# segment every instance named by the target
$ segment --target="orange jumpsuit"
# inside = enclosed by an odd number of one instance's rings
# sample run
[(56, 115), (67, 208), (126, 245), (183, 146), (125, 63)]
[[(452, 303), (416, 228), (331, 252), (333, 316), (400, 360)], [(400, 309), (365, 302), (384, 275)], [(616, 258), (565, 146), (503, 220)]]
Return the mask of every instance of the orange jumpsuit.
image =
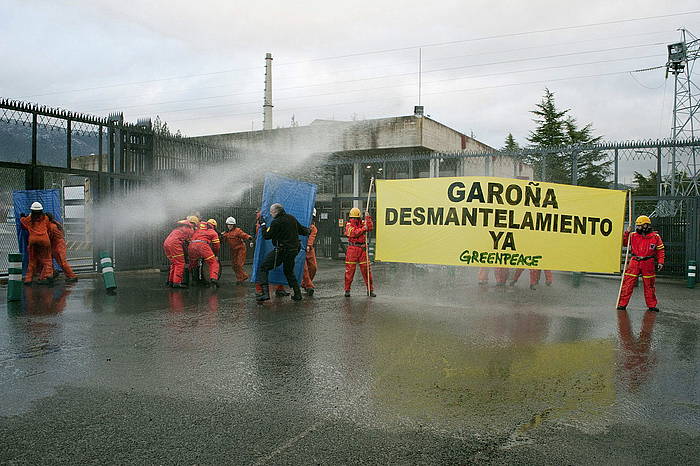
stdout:
[(626, 306), (629, 302), (635, 285), (639, 275), (642, 275), (646, 305), (650, 308), (655, 308), (658, 303), (655, 293), (656, 263), (664, 265), (665, 257), (665, 248), (660, 236), (656, 231), (645, 234), (625, 231), (623, 239), (623, 245), (629, 245), (631, 249), (631, 259), (625, 272), (618, 306)]
[(231, 250), (232, 260), (232, 266), (238, 282), (242, 282), (248, 279), (249, 277), (243, 269), (246, 258), (246, 242), (250, 241), (252, 237), (239, 228), (235, 227), (221, 234)]
[(188, 253), (190, 262), (189, 266), (190, 270), (194, 270), (198, 264), (198, 260), (201, 259), (208, 265), (210, 278), (212, 280), (218, 280), (220, 269), (219, 263), (217, 257), (220, 247), (220, 242), (218, 234), (210, 225), (205, 222), (201, 222), (198, 229), (193, 233), (188, 249)]
[(168, 278), (168, 282), (175, 284), (182, 284), (184, 276), (185, 264), (185, 254), (186, 242), (189, 241), (193, 234), (193, 230), (188, 223), (186, 224), (178, 222), (178, 226), (174, 228), (165, 240), (163, 244), (164, 250), (167, 257), (170, 262), (170, 266)]
[(307, 245), (306, 260), (303, 275), (302, 288), (307, 289), (314, 289), (313, 280), (317, 270), (317, 261), (314, 246), (318, 231), (317, 227), (312, 223), (310, 227), (309, 226), (310, 233), (308, 237)]
[(29, 232), (28, 247), (29, 261), (27, 271), (23, 281), (26, 283), (32, 283), (34, 272), (40, 269), (40, 279), (43, 280), (53, 277), (53, 267), (51, 255), (51, 244), (49, 236), (49, 226), (50, 222), (47, 215), (43, 214), (32, 221), (32, 215), (20, 218), (21, 226)]
[[(257, 283), (255, 285), (255, 289), (257, 294), (261, 294), (263, 293), (263, 289), (261, 284)], [(285, 292), (285, 290), (284, 285), (280, 284), (278, 284), (274, 287), (275, 291), (280, 291)], [(257, 222), (256, 223), (256, 236), (257, 236), (260, 226)], [(256, 216), (256, 221), (260, 219), (260, 212), (258, 212)]]
[(67, 261), (66, 254), (66, 245), (64, 237), (64, 232), (62, 226), (56, 222), (50, 222), (48, 232), (51, 244), (52, 257), (60, 266), (63, 270), (66, 278), (75, 278), (76, 275)]
[(345, 291), (350, 291), (357, 265), (360, 265), (361, 274), (366, 285), (373, 291), (373, 284), (371, 272), (368, 268), (368, 259), (365, 242), (366, 240), (366, 232), (373, 230), (373, 222), (371, 216), (366, 216), (364, 222), (358, 218), (350, 218), (345, 228), (345, 234), (348, 238), (348, 246), (345, 259), (346, 263), (345, 278)]

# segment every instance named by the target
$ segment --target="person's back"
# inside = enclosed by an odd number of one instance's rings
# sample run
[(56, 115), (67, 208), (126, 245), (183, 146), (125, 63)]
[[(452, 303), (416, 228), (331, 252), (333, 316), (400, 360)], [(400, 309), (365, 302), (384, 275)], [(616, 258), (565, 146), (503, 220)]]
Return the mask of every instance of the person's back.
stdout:
[(263, 238), (271, 240), (273, 244), (276, 248), (288, 250), (299, 250), (301, 246), (299, 235), (309, 236), (309, 229), (300, 225), (296, 218), (290, 214), (282, 211), (275, 218), (268, 229), (263, 230)]
[(50, 221), (46, 215), (37, 216), (35, 219), (31, 215), (20, 218), (20, 221), (23, 226), (29, 233), (29, 242), (45, 241), (49, 241), (49, 227)]

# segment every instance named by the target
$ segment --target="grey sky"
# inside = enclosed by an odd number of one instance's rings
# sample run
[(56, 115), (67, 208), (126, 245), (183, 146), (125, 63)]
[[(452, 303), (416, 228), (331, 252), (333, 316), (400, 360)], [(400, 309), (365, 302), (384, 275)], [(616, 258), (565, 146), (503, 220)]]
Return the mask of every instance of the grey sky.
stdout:
[[(160, 115), (171, 127), (193, 135), (260, 129), (262, 122), (262, 99), (265, 51), (274, 53), (275, 126), (289, 126), (292, 115), (303, 125), (317, 118), (370, 118), (410, 114), (417, 101), (417, 49), (322, 60), (313, 59), (514, 33), (700, 10), (696, 1), (661, 2), (654, 0), (632, 2), (490, 1), (286, 1), (38, 1), (0, 0), (1, 59), (0, 95), (97, 114), (123, 110), (127, 119)], [(665, 63), (666, 44), (678, 40), (681, 25), (700, 34), (700, 14), (686, 15), (475, 41), (423, 48), (423, 102), (427, 115), (498, 148), (510, 130), (522, 144), (533, 125), (529, 112), (540, 99), (545, 85), (555, 92), (559, 106), (570, 108), (580, 123), (592, 122), (597, 133), (609, 139), (659, 138), (669, 134), (673, 81), (664, 82), (663, 69), (635, 75), (620, 74), (580, 79), (565, 79), (650, 67)], [(214, 74), (163, 80), (167, 78), (207, 73)], [(111, 86), (136, 81), (152, 81), (147, 83)]]

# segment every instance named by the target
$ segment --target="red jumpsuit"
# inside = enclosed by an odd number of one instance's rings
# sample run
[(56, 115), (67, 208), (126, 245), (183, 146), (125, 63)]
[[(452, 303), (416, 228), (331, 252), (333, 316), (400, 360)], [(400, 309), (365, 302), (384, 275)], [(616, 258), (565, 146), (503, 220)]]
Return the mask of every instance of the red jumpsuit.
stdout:
[(190, 262), (189, 267), (192, 272), (197, 266), (200, 258), (208, 265), (210, 278), (212, 280), (218, 280), (219, 277), (220, 267), (217, 257), (220, 247), (220, 242), (218, 234), (210, 225), (205, 222), (201, 222), (198, 229), (193, 233), (188, 249), (188, 253)]
[(29, 261), (27, 271), (24, 280), (25, 283), (32, 283), (34, 272), (40, 269), (40, 279), (43, 280), (53, 277), (53, 267), (51, 255), (51, 245), (49, 235), (49, 226), (50, 222), (47, 215), (43, 214), (32, 221), (32, 215), (20, 218), (21, 226), (29, 232), (28, 247)]
[(60, 266), (63, 270), (66, 278), (75, 278), (76, 276), (66, 258), (66, 245), (62, 226), (55, 222), (50, 222), (48, 232), (51, 244), (52, 257)]
[[(496, 283), (500, 285), (505, 285), (508, 275), (508, 268), (497, 267), (494, 272)], [(480, 284), (484, 284), (488, 283), (488, 275), (490, 268), (483, 267), (479, 269), (478, 279)]]
[[(263, 289), (261, 284), (257, 283), (255, 285), (255, 289), (257, 294), (261, 294), (263, 293)], [(278, 291), (285, 292), (285, 290), (284, 285), (278, 283), (275, 287), (275, 291)], [(256, 216), (256, 236), (257, 236), (260, 226), (257, 222), (258, 219), (259, 221), (260, 216), (260, 212), (258, 212)]]
[[(366, 285), (368, 284), (370, 291), (373, 291), (373, 286), (372, 275), (368, 268), (368, 258), (365, 245), (366, 237), (365, 232), (373, 230), (373, 222), (371, 216), (366, 216), (364, 222), (358, 218), (350, 218), (345, 228), (345, 234), (348, 238), (348, 246), (345, 259), (346, 263), (345, 278), (345, 291), (350, 291), (356, 268), (359, 263), (361, 274)], [(368, 282), (368, 274), (369, 276), (369, 285)]]
[(664, 265), (665, 257), (665, 248), (660, 236), (656, 231), (645, 234), (625, 231), (622, 244), (630, 247), (631, 259), (625, 272), (618, 306), (626, 306), (629, 302), (639, 274), (643, 279), (645, 301), (649, 308), (655, 308), (658, 303), (655, 293), (656, 263)]
[(248, 279), (249, 277), (243, 269), (246, 258), (246, 242), (250, 241), (252, 237), (239, 228), (235, 227), (221, 234), (231, 250), (232, 262), (232, 266), (238, 282), (242, 282)]
[[(530, 279), (530, 285), (533, 286), (538, 284), (540, 279), (542, 270), (536, 269), (530, 269), (529, 273)], [(553, 275), (551, 270), (544, 270), (545, 279), (546, 283), (551, 285), (553, 282)], [(512, 281), (513, 284), (518, 281), (519, 278), (525, 269), (516, 269)]]
[(308, 237), (307, 245), (306, 260), (303, 275), (302, 288), (307, 289), (314, 289), (313, 280), (317, 270), (317, 261), (314, 246), (318, 231), (317, 227), (312, 223), (310, 227), (309, 226), (310, 233)]
[(170, 262), (170, 266), (168, 278), (168, 282), (175, 284), (182, 284), (184, 276), (185, 264), (185, 252), (186, 242), (189, 241), (193, 234), (193, 231), (189, 223), (182, 223), (178, 222), (178, 226), (174, 228), (165, 240), (163, 244), (164, 250), (167, 257)]

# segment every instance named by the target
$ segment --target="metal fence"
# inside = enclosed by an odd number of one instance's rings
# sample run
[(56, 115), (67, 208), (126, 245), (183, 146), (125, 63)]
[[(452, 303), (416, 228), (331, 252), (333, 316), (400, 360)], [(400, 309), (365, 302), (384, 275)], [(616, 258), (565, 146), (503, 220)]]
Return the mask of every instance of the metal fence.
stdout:
[[(11, 198), (12, 190), (56, 188), (61, 190), (66, 225), (69, 259), (77, 268), (94, 269), (99, 248), (110, 250), (120, 270), (164, 266), (166, 262), (161, 245), (167, 230), (133, 231), (115, 238), (107, 223), (95, 217), (99, 205), (165, 178), (186, 177), (204, 166), (230, 162), (240, 157), (235, 148), (208, 145), (186, 138), (157, 134), (146, 120), (133, 124), (125, 123), (120, 113), (101, 118), (14, 101), (0, 100), (0, 274), (6, 273), (7, 253), (17, 249)], [(696, 259), (700, 250), (698, 198), (669, 198), (670, 186), (665, 162), (675, 150), (700, 147), (699, 141), (644, 141), (529, 149), (512, 152), (469, 153), (465, 152), (366, 156), (334, 156), (286, 175), (318, 184), (319, 235), (316, 249), (320, 256), (343, 257), (342, 224), (350, 208), (364, 203), (362, 193), (366, 193), (371, 178), (394, 179), (474, 175), (496, 176), (590, 185), (590, 160), (592, 155), (598, 170), (605, 175), (604, 187), (627, 189), (620, 181), (620, 169), (627, 164), (645, 161), (646, 167), (662, 174), (654, 180), (653, 197), (636, 198), (634, 206), (635, 212), (650, 214), (669, 245), (669, 273), (681, 274), (687, 259)], [(255, 208), (260, 204), (262, 188), (258, 180), (251, 179), (246, 194), (236, 201), (202, 207), (202, 217), (217, 219), (223, 231), (225, 218), (233, 215), (245, 231), (253, 235)], [(173, 218), (180, 218), (190, 212), (172, 212)], [(222, 259), (228, 261), (228, 249), (224, 248)]]

